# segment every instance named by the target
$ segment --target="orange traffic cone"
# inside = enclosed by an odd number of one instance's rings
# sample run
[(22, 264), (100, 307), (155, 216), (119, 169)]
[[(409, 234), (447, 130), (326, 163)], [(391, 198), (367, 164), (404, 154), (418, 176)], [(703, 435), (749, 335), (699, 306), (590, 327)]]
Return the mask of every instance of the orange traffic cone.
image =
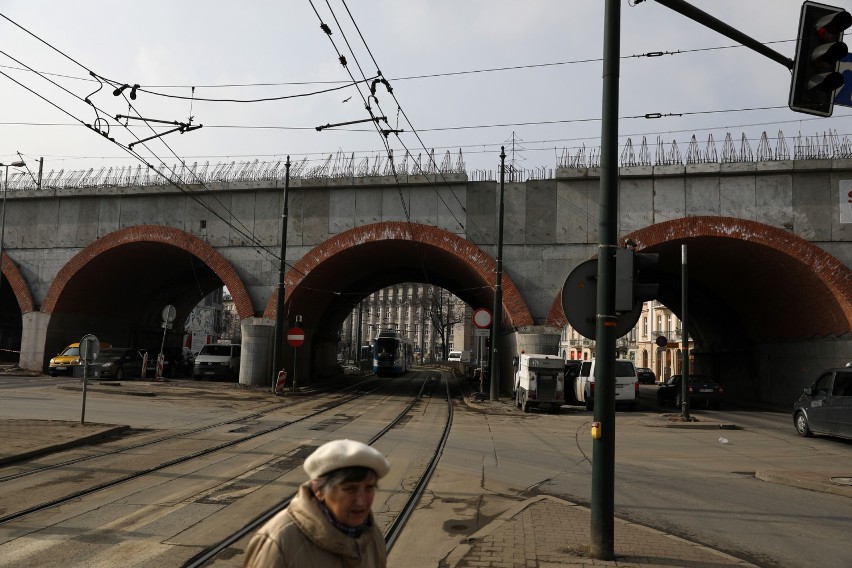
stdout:
[(287, 374), (285, 370), (282, 370), (278, 372), (275, 389), (275, 394), (279, 395), (284, 393)]

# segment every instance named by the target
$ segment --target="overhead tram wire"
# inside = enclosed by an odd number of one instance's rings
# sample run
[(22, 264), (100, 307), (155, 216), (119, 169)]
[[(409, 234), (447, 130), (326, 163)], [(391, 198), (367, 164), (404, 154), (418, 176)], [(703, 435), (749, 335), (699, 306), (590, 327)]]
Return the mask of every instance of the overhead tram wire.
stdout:
[[(575, 60), (499, 67), (415, 75), (391, 78), (390, 81), (401, 81), (459, 76), (475, 74), (512, 71), (589, 63), (601, 63), (601, 57)], [(302, 81), (280, 82), (238, 83), (180, 85), (179, 84), (163, 85), (147, 85), (147, 89), (181, 89), (194, 87), (211, 89), (228, 88), (245, 88), (331, 84), (344, 83), (343, 87), (350, 86), (349, 82), (336, 81)], [(671, 56), (746, 47), (740, 44), (731, 45), (688, 49), (672, 51), (661, 51), (619, 56), (621, 60), (662, 56), (667, 55)], [(89, 77), (67, 75), (42, 71), (42, 74), (83, 81), (94, 81)], [(795, 42), (795, 39), (764, 42), (767, 46), (775, 44)]]
[[(471, 227), (484, 239), (484, 234), (472, 219), (468, 219), (467, 225), (463, 224), (455, 215), (452, 209), (444, 200), (440, 193), (435, 188), (433, 183), (430, 183), (436, 194), (455, 220), (461, 229), (467, 233), (470, 232)], [(402, 114), (427, 156), (434, 160), (434, 157), (429, 152), (410, 120), (408, 118), (399, 101), (390, 86), (388, 82), (384, 80), (389, 93), (397, 105), (398, 111)], [(345, 0), (341, 1), (366, 50), (377, 69), (381, 69), (369, 46), (366, 41)], [(463, 211), (467, 213), (466, 208), (455, 193), (438, 167), (436, 163), (432, 164), (437, 173), (445, 183), (450, 192)], [(410, 156), (411, 152), (402, 140), (397, 130), (394, 135)], [(425, 175), (423, 171), (421, 166), (421, 173)], [(379, 105), (378, 100), (375, 101)]]
[[(374, 98), (378, 107), (378, 101), (373, 90), (376, 79), (371, 88), (371, 95), (366, 96), (361, 91), (360, 87), (356, 87), (359, 95), (364, 103), (365, 108), (370, 116), (372, 124), (380, 136), (386, 151), (392, 172), (397, 183), (397, 189), (406, 219), (411, 228), (410, 214), (403, 195), (398, 174), (393, 159), (393, 154), (385, 136), (378, 124), (379, 119), (373, 112), (370, 103), (370, 96)], [(344, 68), (352, 81), (356, 82), (354, 77), (345, 57), (335, 43), (330, 29), (324, 22), (312, 0), (308, 0), (320, 22), (320, 27), (328, 38), (338, 56), (338, 60)], [(362, 76), (366, 79), (366, 75), (360, 65), (330, 4), (326, 0), (326, 4), (349, 50), (350, 55)]]
[[(225, 223), (257, 248), (258, 247), (268, 254), (277, 259), (276, 255), (258, 242), (254, 236), (243, 232), (240, 228), (235, 226), (227, 219), (207, 204), (198, 199), (197, 194), (166, 175), (144, 159), (141, 155), (107, 135), (98, 129), (88, 124), (38, 92), (0, 70), (0, 74), (49, 104), (88, 129), (98, 133), (155, 172), (184, 193), (188, 195), (195, 201)], [(46, 77), (42, 76), (33, 70), (36, 74), (80, 101), (86, 102), (105, 116), (109, 116), (107, 113), (89, 101), (80, 98), (77, 94), (70, 91)], [(155, 154), (155, 156), (165, 168), (174, 173), (168, 165)], [(22, 65), (26, 65), (8, 54), (0, 51), (4, 55)], [(226, 211), (229, 210), (223, 206)]]
[[(269, 250), (259, 242), (255, 236), (241, 230), (207, 204), (198, 199), (194, 192), (184, 187), (158, 170), (141, 158), (139, 154), (134, 152), (128, 147), (126, 147), (97, 129), (90, 126), (70, 113), (28, 87), (9, 76), (8, 74), (0, 72), (8, 78), (62, 111), (73, 119), (102, 134), (106, 138), (140, 161), (148, 167), (154, 170), (182, 192), (192, 196), (193, 199), (203, 207), (222, 220), (225, 224), (233, 229), (244, 238), (255, 246), (258, 251), (263, 250), (266, 254), (271, 255), (273, 259), (277, 259), (277, 255), (272, 251)], [(39, 41), (76, 64), (83, 69), (89, 72), (91, 76), (99, 78), (97, 74), (90, 70), (86, 66), (7, 17), (5, 14), (0, 13), (0, 17), (2, 17)], [(80, 99), (79, 95), (73, 93), (46, 76), (42, 75), (33, 69), (25, 65), (28, 69), (52, 84), (78, 99), (89, 104), (98, 112), (103, 113), (105, 117), (110, 115), (104, 112), (88, 99)], [(172, 171), (166, 163), (154, 154), (164, 167)], [(214, 196), (214, 199), (222, 205), (223, 209), (229, 213), (231, 212)], [(24, 64), (5, 53), (3, 54), (20, 64)], [(212, 195), (212, 192), (203, 184), (201, 184), (204, 189)], [(166, 143), (166, 147), (176, 156), (176, 155)], [(128, 128), (128, 132), (135, 137), (135, 135)], [(232, 218), (237, 218), (232, 214)]]

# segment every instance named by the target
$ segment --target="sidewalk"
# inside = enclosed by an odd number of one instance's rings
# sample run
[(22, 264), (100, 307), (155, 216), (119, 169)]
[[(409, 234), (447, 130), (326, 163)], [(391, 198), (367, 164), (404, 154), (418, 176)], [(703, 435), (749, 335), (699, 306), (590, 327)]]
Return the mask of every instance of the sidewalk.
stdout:
[[(726, 554), (647, 527), (616, 519), (614, 550), (615, 558), (611, 562), (589, 558), (590, 526), (590, 509), (551, 496), (538, 496), (513, 506), (478, 532), (467, 538), (452, 550), (443, 565), (452, 568), (492, 566), (543, 568), (561, 566), (671, 567), (682, 566), (696, 567), (754, 566), (749, 563)], [(89, 444), (122, 434), (129, 426), (102, 424), (84, 424), (66, 421), (18, 420), (0, 419), (0, 466), (77, 445)], [(852, 498), (852, 477), (804, 471), (756, 471), (755, 477), (764, 481), (831, 493), (839, 496)], [(649, 418), (646, 427), (709, 429), (723, 430), (734, 426), (712, 422), (682, 423), (663, 414), (659, 419)], [(118, 394), (144, 396), (151, 391), (151, 385), (138, 382), (122, 385), (92, 385), (88, 387)], [(480, 404), (472, 403), (466, 396), (465, 403), (484, 412), (511, 413), (514, 407), (507, 401)]]

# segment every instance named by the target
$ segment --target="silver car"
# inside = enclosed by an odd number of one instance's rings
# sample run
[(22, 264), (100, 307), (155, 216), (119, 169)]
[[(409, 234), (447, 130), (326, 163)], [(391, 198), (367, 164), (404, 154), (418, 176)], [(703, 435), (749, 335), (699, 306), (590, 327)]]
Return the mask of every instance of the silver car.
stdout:
[(802, 436), (811, 436), (815, 433), (852, 439), (852, 367), (826, 370), (810, 387), (804, 389), (804, 393), (793, 406), (793, 419), (796, 430)]

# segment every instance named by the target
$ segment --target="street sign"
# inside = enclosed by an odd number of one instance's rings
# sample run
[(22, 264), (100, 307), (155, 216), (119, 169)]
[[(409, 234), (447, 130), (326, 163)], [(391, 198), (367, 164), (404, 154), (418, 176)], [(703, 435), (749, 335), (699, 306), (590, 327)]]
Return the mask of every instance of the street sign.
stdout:
[(171, 323), (175, 320), (176, 314), (176, 308), (172, 305), (167, 305), (162, 311), (162, 318), (163, 322), (167, 323)]
[(97, 357), (100, 348), (100, 344), (96, 336), (89, 334), (81, 339), (79, 348), (81, 359), (88, 362), (92, 362)]
[(293, 347), (298, 347), (302, 345), (305, 338), (303, 329), (298, 327), (293, 327), (288, 330), (287, 335), (287, 340), (289, 345)]
[(852, 54), (848, 54), (839, 61), (838, 70), (842, 75), (844, 79), (844, 85), (835, 92), (834, 104), (843, 106), (852, 107)]
[(490, 333), (490, 329), (488, 328), (478, 328), (474, 330), (475, 334), (475, 337), (489, 337)]
[(491, 327), (492, 323), (492, 314), (488, 309), (484, 308), (479, 308), (473, 312), (473, 316), (472, 317), (474, 326), (479, 329), (486, 329)]
[[(575, 267), (567, 278), (562, 290), (562, 304), (564, 312), (568, 321), (575, 330), (586, 338), (595, 339), (597, 320), (597, 276), (598, 268), (596, 258), (584, 262)], [(616, 319), (615, 336), (621, 337), (627, 334), (633, 328), (640, 318), (642, 310), (642, 301), (637, 301), (632, 311), (618, 314)]]
[(666, 337), (662, 335), (659, 335), (655, 340), (656, 345), (659, 347), (664, 348), (666, 347), (668, 342)]

